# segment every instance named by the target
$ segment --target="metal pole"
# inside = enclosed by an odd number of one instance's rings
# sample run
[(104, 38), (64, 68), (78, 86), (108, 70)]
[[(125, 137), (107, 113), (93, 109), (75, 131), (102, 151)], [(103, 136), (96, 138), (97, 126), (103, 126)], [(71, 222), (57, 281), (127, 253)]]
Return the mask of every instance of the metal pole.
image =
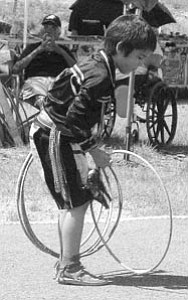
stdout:
[(24, 3), (24, 25), (23, 40), (23, 48), (25, 48), (27, 43), (27, 36), (28, 20), (28, 1), (30, 0), (25, 0)]
[[(127, 103), (127, 119), (125, 131), (125, 149), (129, 151), (130, 150), (131, 132), (131, 120), (133, 113), (134, 105), (133, 96), (134, 90), (135, 76), (135, 72), (131, 72), (129, 78), (128, 96)], [(141, 12), (138, 8), (136, 11), (136, 15), (140, 15), (141, 13)], [(129, 160), (129, 154), (126, 154), (124, 158), (127, 160)], [(125, 15), (126, 14), (126, 10), (124, 10)]]
[(17, 9), (18, 0), (14, 0), (13, 13), (13, 17), (17, 16), (16, 15)]
[[(135, 77), (134, 72), (131, 72), (129, 76), (128, 96), (127, 101), (127, 108), (126, 119), (125, 136), (125, 149), (129, 151), (130, 149), (131, 130), (131, 119), (133, 111), (134, 102), (133, 100), (134, 82)], [(124, 5), (124, 14), (127, 14), (127, 7), (128, 6)], [(129, 160), (129, 154), (125, 154), (124, 158), (127, 160)]]
[[(133, 113), (134, 106), (133, 95), (134, 90), (135, 74), (134, 72), (131, 72), (129, 78), (128, 96), (127, 101), (127, 111), (125, 133), (125, 149), (129, 151), (130, 149), (131, 131), (131, 120)], [(125, 156), (126, 161), (127, 160), (129, 160), (129, 156), (127, 153)]]

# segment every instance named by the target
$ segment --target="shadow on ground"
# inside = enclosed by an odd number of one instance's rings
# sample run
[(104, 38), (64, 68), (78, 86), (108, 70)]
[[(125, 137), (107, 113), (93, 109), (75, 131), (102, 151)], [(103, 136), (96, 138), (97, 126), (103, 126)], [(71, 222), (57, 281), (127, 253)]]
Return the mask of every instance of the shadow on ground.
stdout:
[(127, 273), (118, 272), (104, 277), (111, 281), (111, 285), (124, 286), (132, 286), (140, 288), (154, 288), (158, 287), (167, 289), (176, 290), (187, 290), (188, 288), (188, 277), (186, 276), (181, 276), (166, 274), (163, 271), (159, 271), (154, 273), (145, 275), (132, 275), (132, 276), (126, 272)]
[(174, 155), (181, 154), (188, 155), (188, 146), (186, 145), (176, 145), (170, 144), (172, 145), (166, 145), (158, 149), (162, 154), (166, 154), (169, 155), (167, 154)]

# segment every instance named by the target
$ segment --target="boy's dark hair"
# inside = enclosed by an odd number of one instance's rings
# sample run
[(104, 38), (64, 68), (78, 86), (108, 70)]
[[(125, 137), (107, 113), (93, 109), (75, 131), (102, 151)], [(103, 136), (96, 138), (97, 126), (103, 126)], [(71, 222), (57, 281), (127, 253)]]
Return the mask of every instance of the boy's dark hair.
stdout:
[(142, 18), (138, 16), (134, 15), (122, 15), (114, 20), (108, 27), (106, 32), (104, 45), (107, 53), (112, 55), (116, 55), (116, 47), (119, 42), (119, 50), (122, 50), (124, 52), (124, 56), (128, 56), (134, 49), (141, 50), (149, 50), (154, 51), (156, 47), (156, 41), (157, 43), (156, 35), (154, 31), (150, 25)]

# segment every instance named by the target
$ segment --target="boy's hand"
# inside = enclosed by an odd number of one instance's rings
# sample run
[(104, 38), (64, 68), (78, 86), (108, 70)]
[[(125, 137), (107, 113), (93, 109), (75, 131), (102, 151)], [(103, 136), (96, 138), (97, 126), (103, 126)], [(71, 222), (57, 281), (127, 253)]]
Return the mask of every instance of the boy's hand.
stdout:
[(109, 154), (102, 150), (98, 148), (93, 148), (95, 149), (91, 149), (89, 152), (91, 155), (97, 167), (104, 168), (111, 165), (111, 158)]

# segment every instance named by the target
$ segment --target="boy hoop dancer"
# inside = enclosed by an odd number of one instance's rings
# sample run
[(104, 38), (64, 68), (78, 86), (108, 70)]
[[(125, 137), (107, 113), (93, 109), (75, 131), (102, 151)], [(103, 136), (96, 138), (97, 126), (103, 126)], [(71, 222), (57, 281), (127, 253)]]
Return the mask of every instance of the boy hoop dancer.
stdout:
[(110, 165), (110, 156), (98, 147), (96, 142), (91, 132), (92, 128), (100, 119), (101, 109), (102, 103), (109, 101), (113, 96), (114, 92), (115, 69), (118, 68), (121, 73), (127, 74), (136, 69), (143, 60), (156, 49), (156, 36), (153, 30), (144, 20), (139, 17), (131, 15), (119, 17), (113, 21), (107, 30), (103, 50), (84, 61), (79, 66), (75, 65), (69, 69), (65, 69), (57, 78), (51, 90), (45, 100), (44, 107), (31, 128), (31, 136), (35, 144), (44, 169), (45, 179), (49, 189), (59, 209), (59, 224), (60, 256), (57, 268), (57, 283), (77, 285), (103, 285), (109, 282), (86, 271), (80, 261), (79, 253), (85, 213), (90, 201), (94, 198), (87, 184), (88, 166), (85, 154), (87, 151), (92, 156), (97, 168), (104, 168)]

